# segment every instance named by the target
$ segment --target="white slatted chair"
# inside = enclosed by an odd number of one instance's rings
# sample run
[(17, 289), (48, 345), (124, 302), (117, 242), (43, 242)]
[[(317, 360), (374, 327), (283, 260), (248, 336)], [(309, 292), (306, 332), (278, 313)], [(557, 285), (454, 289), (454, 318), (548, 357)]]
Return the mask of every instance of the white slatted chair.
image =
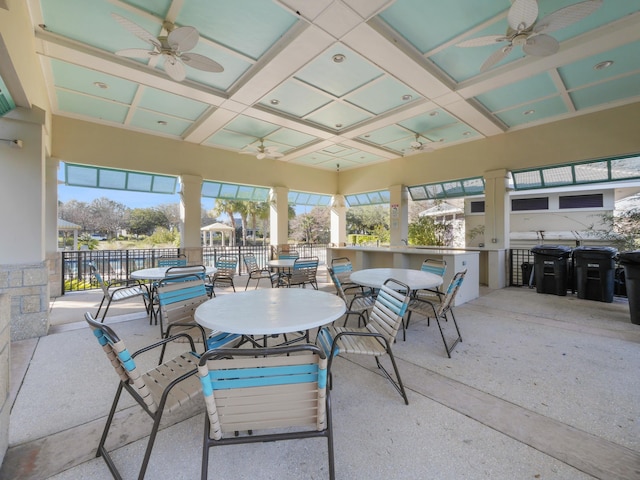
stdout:
[[(206, 352), (200, 359), (198, 370), (206, 405), (205, 426), (203, 445), (201, 478), (206, 480), (208, 473), (210, 447), (225, 445), (323, 437), (327, 439), (329, 470), (329, 479), (335, 478), (330, 396), (327, 387), (327, 360), (323, 351), (314, 345), (303, 345), (257, 349), (226, 349)], [(217, 463), (225, 460), (221, 455)], [(297, 468), (305, 462), (301, 459)]]
[[(321, 328), (318, 334), (316, 342), (323, 348), (329, 358), (329, 371), (333, 359), (336, 355), (355, 354), (374, 356), (378, 367), (402, 397), (408, 406), (408, 400), (391, 347), (401, 326), (403, 317), (406, 311), (409, 300), (410, 291), (408, 285), (391, 278), (386, 280), (379, 290), (374, 306), (369, 315), (369, 319), (366, 325), (361, 328), (338, 327), (333, 325)], [(394, 369), (396, 381), (382, 365), (379, 358), (384, 355), (388, 355)]]
[(341, 297), (347, 306), (347, 310), (345, 313), (345, 317), (344, 326), (346, 326), (348, 320), (351, 315), (358, 315), (359, 319), (359, 327), (360, 325), (360, 319), (367, 320), (369, 312), (373, 307), (375, 303), (375, 296), (372, 292), (362, 293), (357, 293), (349, 298), (343, 288), (340, 280), (332, 267), (328, 267), (327, 269), (336, 289), (337, 295)]
[[(421, 302), (439, 303), (444, 295), (439, 286), (434, 289), (421, 289), (412, 292), (412, 299), (409, 304), (407, 317), (403, 327), (403, 340), (406, 340), (406, 330), (408, 328), (414, 308), (416, 308), (424, 313), (424, 306)], [(446, 260), (426, 259), (421, 266), (421, 271), (432, 273), (441, 277), (444, 277), (446, 270)], [(429, 317), (427, 317), (428, 326), (429, 324)]]
[(128, 300), (132, 298), (141, 297), (146, 311), (148, 312), (151, 307), (148, 303), (149, 296), (149, 292), (144, 285), (136, 281), (115, 282), (114, 284), (107, 284), (100, 273), (95, 264), (91, 263), (89, 265), (91, 273), (103, 292), (103, 297), (94, 318), (98, 318), (103, 306), (105, 307), (100, 322), (103, 324), (111, 303), (115, 303)]
[[(411, 304), (414, 312), (429, 318), (433, 316), (437, 323), (448, 357), (451, 358), (451, 352), (458, 343), (462, 341), (461, 334), (454, 315), (453, 308), (454, 301), (466, 274), (467, 269), (456, 273), (452, 279), (444, 295), (439, 302), (425, 301), (416, 299), (412, 299)], [(450, 344), (447, 341), (442, 327), (441, 320), (447, 321), (450, 315), (456, 332), (456, 336)]]

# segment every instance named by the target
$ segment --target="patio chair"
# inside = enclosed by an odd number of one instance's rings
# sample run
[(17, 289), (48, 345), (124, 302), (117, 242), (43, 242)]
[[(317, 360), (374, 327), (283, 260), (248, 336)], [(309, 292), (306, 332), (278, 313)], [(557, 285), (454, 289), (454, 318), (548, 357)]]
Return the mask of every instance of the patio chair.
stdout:
[(350, 315), (358, 315), (359, 321), (358, 327), (362, 319), (368, 319), (369, 311), (372, 309), (375, 302), (375, 296), (372, 292), (358, 293), (349, 298), (347, 296), (344, 290), (340, 279), (332, 267), (328, 267), (327, 269), (336, 289), (337, 295), (341, 297), (347, 306), (347, 310), (345, 313), (344, 327), (346, 325)]
[(319, 262), (318, 257), (300, 257), (295, 260), (290, 274), (281, 275), (281, 285), (286, 287), (299, 286), (305, 288), (308, 283), (315, 289), (318, 290), (317, 281), (317, 270)]
[(255, 255), (251, 254), (242, 256), (249, 276), (245, 288), (246, 291), (251, 280), (258, 280), (255, 287), (257, 290), (261, 279), (269, 279), (272, 286), (277, 286), (279, 277), (277, 273), (272, 273), (270, 269), (266, 267), (259, 267)]
[[(167, 338), (178, 333), (187, 333), (190, 337), (202, 339), (203, 351), (223, 347), (237, 346), (241, 339), (240, 335), (223, 332), (209, 332), (194, 321), (194, 313), (196, 308), (209, 299), (202, 276), (195, 274), (169, 277), (159, 281), (155, 295), (159, 304), (159, 314), (161, 334), (162, 338)], [(162, 362), (165, 351), (165, 346), (163, 346), (159, 361)]]
[(210, 287), (211, 295), (215, 297), (215, 287), (232, 287), (235, 293), (234, 279), (233, 281), (237, 268), (237, 257), (233, 255), (222, 255), (217, 258), (215, 265), (217, 269), (215, 274), (210, 277)]
[[(429, 319), (432, 315), (437, 323), (448, 357), (451, 358), (451, 352), (462, 339), (453, 311), (453, 305), (457, 294), (466, 274), (467, 269), (456, 273), (452, 279), (448, 287), (446, 292), (439, 302), (433, 302), (428, 300), (413, 298), (410, 303), (410, 308), (416, 313), (421, 314)], [(448, 321), (449, 313), (453, 322), (457, 335), (451, 344), (447, 344), (440, 320)]]
[(290, 251), (285, 251), (279, 252), (278, 257), (278, 259), (291, 259), (295, 260), (295, 259), (299, 258), (299, 252), (292, 250), (288, 250)]
[(186, 257), (180, 257), (176, 258), (162, 258), (158, 259), (157, 263), (158, 267), (166, 267), (185, 266), (187, 265), (187, 261)]
[[(408, 304), (410, 292), (408, 286), (392, 278), (391, 278), (386, 280), (378, 292), (375, 303), (365, 326), (356, 328), (340, 327), (333, 325), (322, 327), (318, 333), (316, 341), (324, 350), (329, 358), (329, 372), (334, 356), (348, 354), (357, 354), (374, 356), (377, 365), (408, 405), (408, 400), (391, 347), (395, 340)], [(396, 381), (382, 365), (379, 358), (385, 354), (389, 356), (395, 375)]]
[[(201, 478), (207, 479), (210, 448), (215, 446), (322, 437), (327, 438), (329, 473), (329, 479), (335, 479), (330, 393), (326, 387), (328, 369), (326, 356), (322, 350), (314, 345), (301, 345), (260, 349), (260, 355), (256, 356), (256, 349), (224, 349), (206, 352), (200, 359), (198, 370), (206, 405), (205, 424), (203, 442)], [(223, 461), (223, 456), (217, 462)]]
[[(412, 301), (409, 303), (408, 312), (406, 321), (403, 325), (403, 340), (406, 340), (406, 330), (410, 322), (411, 316), (414, 309), (417, 305), (418, 310), (423, 309), (422, 304), (413, 301), (414, 300), (418, 300), (435, 303), (439, 303), (444, 295), (439, 286), (434, 289), (425, 289), (417, 290), (412, 292)], [(446, 260), (426, 259), (421, 266), (421, 270), (426, 272), (435, 274), (441, 277), (444, 277), (446, 270)], [(429, 326), (429, 320), (427, 316), (427, 321)]]
[(150, 307), (148, 301), (150, 297), (146, 286), (134, 280), (117, 281), (107, 285), (95, 264), (89, 263), (91, 274), (99, 285), (103, 292), (103, 297), (94, 318), (99, 318), (102, 307), (105, 306), (100, 322), (103, 323), (111, 304), (131, 299), (137, 297), (141, 297), (145, 307), (145, 311), (148, 312)]
[[(167, 338), (143, 348), (131, 354), (127, 349), (123, 340), (119, 338), (112, 329), (94, 320), (88, 311), (85, 318), (120, 379), (118, 387), (95, 456), (102, 456), (114, 478), (122, 478), (113, 460), (105, 448), (105, 444), (122, 391), (126, 390), (150, 417), (153, 423), (138, 478), (144, 478), (159, 426), (164, 412), (173, 413), (185, 407), (186, 403), (201, 395), (201, 385), (196, 374), (198, 358), (193, 352), (195, 348), (193, 340), (186, 333)], [(186, 339), (191, 349), (164, 363), (146, 372), (141, 371), (136, 365), (136, 358), (140, 355), (154, 350), (178, 339)]]
[(347, 257), (338, 257), (331, 260), (331, 267), (339, 280), (341, 284), (344, 291), (347, 292), (352, 289), (356, 289), (362, 291), (364, 291), (362, 286), (350, 281), (350, 275), (353, 270), (351, 260)]

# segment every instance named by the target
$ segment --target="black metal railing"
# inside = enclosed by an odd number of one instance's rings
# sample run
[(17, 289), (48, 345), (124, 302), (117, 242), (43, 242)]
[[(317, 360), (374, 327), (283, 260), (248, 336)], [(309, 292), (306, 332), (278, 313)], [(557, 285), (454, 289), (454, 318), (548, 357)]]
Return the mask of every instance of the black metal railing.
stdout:
[[(159, 259), (164, 258), (175, 258), (182, 255), (182, 251), (178, 248), (165, 248), (159, 249), (101, 250), (62, 251), (62, 293), (100, 288), (91, 277), (89, 264), (94, 264), (107, 283), (128, 279), (131, 272), (139, 269), (156, 267)], [(238, 257), (237, 275), (247, 274), (243, 259), (244, 254), (254, 254), (260, 267), (264, 267), (273, 256), (271, 245), (259, 245), (255, 246), (243, 246), (227, 247), (223, 246), (203, 247), (203, 265), (214, 265), (218, 255), (233, 255)], [(299, 252), (301, 256), (317, 256), (321, 264), (326, 264), (326, 252), (327, 244), (291, 244), (290, 248)]]

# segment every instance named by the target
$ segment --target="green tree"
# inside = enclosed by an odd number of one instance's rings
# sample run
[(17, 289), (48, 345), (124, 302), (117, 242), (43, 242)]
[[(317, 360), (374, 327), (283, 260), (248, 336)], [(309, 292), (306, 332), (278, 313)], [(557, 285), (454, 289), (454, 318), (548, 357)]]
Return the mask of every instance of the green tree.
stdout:
[(388, 206), (378, 205), (370, 206), (355, 207), (348, 209), (346, 215), (347, 233), (362, 234), (373, 234), (375, 230), (381, 227), (387, 230), (389, 229), (389, 220), (390, 216)]
[(328, 208), (324, 207), (315, 207), (308, 213), (297, 215), (291, 222), (291, 238), (297, 242), (318, 243), (329, 243), (330, 221), (330, 212)]
[(101, 197), (94, 200), (89, 204), (88, 209), (91, 215), (91, 228), (96, 232), (117, 237), (118, 231), (124, 228), (127, 224), (128, 208), (123, 204), (116, 202), (105, 197)]
[(450, 225), (435, 223), (432, 217), (427, 216), (419, 217), (420, 218), (408, 225), (408, 243), (415, 245), (421, 245), (444, 246), (446, 245), (448, 230), (450, 230)]
[(151, 235), (154, 231), (156, 227), (170, 228), (170, 224), (164, 212), (156, 208), (137, 208), (129, 211), (129, 217), (128, 228), (131, 233), (138, 235)]

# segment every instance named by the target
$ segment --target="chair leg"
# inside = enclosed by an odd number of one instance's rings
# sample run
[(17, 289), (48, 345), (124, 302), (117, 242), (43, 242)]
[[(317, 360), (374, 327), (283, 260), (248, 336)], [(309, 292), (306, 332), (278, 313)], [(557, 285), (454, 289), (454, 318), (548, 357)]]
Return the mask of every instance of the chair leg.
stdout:
[[(449, 359), (451, 356), (451, 352), (459, 342), (462, 342), (462, 340), (460, 332), (452, 310), (448, 310), (451, 314), (454, 325), (456, 330), (457, 336), (451, 345), (448, 345), (445, 338), (440, 322), (440, 318), (436, 315), (435, 319), (438, 325), (439, 330)], [(443, 317), (444, 321), (448, 321), (446, 316), (447, 312), (445, 310)]]
[(201, 480), (206, 480), (208, 477), (209, 451), (210, 448), (208, 440), (209, 440), (210, 422), (207, 413), (205, 413), (205, 421), (203, 443), (202, 450)]
[[(248, 286), (251, 279), (251, 277), (249, 274), (249, 279), (248, 277), (247, 282), (245, 288), (245, 292), (248, 288)], [(257, 289), (257, 286), (256, 287)]]
[[(99, 306), (94, 318), (98, 318), (100, 312), (107, 297), (103, 295), (103, 298)], [(108, 301), (101, 319), (101, 323), (103, 323), (110, 304), (110, 300)]]
[(111, 407), (98, 447), (96, 454), (96, 458), (102, 456), (114, 478), (120, 479), (121, 477), (113, 461), (104, 446), (106, 441), (107, 436), (114, 417), (119, 400), (123, 387), (123, 383), (120, 382)]
[(375, 358), (378, 368), (381, 369), (384, 374), (398, 392), (403, 398), (407, 406), (409, 404), (408, 399), (400, 375), (394, 356), (392, 352), (391, 347), (385, 339), (386, 346), (386, 350), (389, 356), (396, 376), (397, 383), (393, 378), (383, 366), (380, 362), (377, 356)]

